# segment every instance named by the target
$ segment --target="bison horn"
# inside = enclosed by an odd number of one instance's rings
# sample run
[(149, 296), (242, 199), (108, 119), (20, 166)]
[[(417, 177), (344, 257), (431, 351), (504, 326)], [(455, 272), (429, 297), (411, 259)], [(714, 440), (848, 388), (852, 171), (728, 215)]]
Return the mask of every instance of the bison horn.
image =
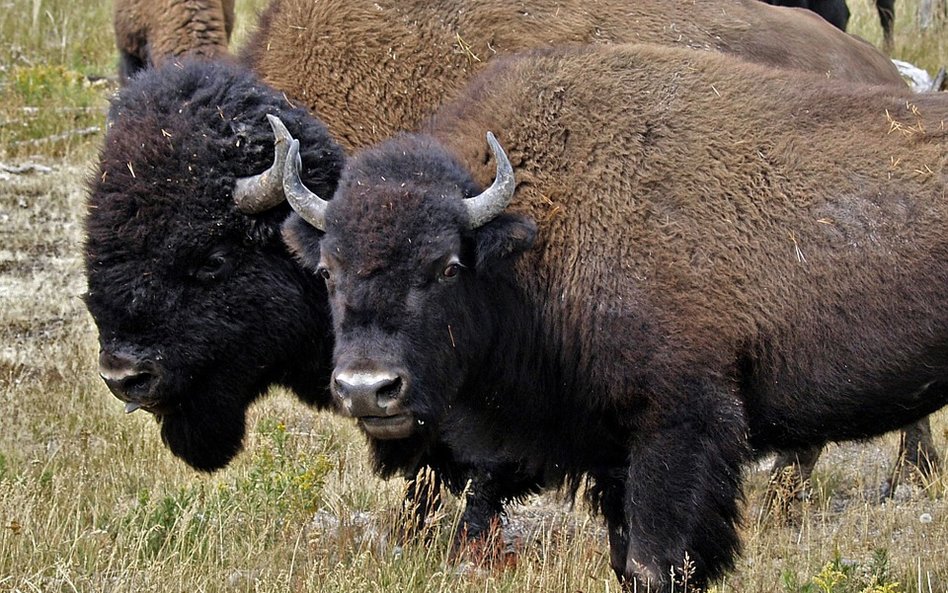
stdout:
[(274, 158), (272, 166), (260, 174), (248, 177), (239, 178), (236, 182), (233, 198), (239, 211), (248, 214), (255, 214), (271, 209), (284, 201), (282, 174), (286, 157), (287, 146), (292, 138), (286, 127), (280, 119), (273, 115), (267, 114), (267, 118), (274, 133)]
[(470, 217), (470, 228), (475, 229), (488, 222), (502, 212), (513, 198), (516, 184), (512, 167), (504, 151), (492, 133), (488, 131), (487, 139), (496, 161), (496, 175), (493, 184), (480, 194), (464, 201)]
[(299, 140), (293, 139), (290, 145), (285, 166), (283, 178), (283, 190), (287, 200), (295, 211), (308, 223), (320, 231), (325, 231), (326, 225), (326, 210), (328, 202), (306, 188), (300, 177), (301, 161), (299, 154)]

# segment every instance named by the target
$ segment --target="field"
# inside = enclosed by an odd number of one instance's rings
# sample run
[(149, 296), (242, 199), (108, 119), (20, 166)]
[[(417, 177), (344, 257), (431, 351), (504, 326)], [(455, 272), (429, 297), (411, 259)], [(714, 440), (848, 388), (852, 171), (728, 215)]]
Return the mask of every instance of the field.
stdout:
[[(229, 468), (214, 475), (195, 474), (163, 448), (154, 422), (141, 413), (127, 416), (96, 374), (96, 330), (79, 297), (85, 291), (81, 257), (85, 188), (101, 139), (108, 96), (116, 87), (110, 5), (89, 0), (0, 0), (0, 591), (46, 592), (249, 591), (617, 591), (600, 519), (553, 496), (537, 497), (511, 509), (509, 530), (520, 550), (516, 565), (500, 571), (447, 562), (448, 545), (459, 507), (452, 500), (432, 525), (428, 540), (396, 547), (387, 536), (405, 484), (398, 480), (381, 482), (370, 473), (361, 437), (349, 422), (307, 410), (279, 391), (254, 408), (245, 452)], [(868, 442), (829, 446), (817, 468), (811, 496), (795, 509), (789, 523), (761, 513), (768, 472), (748, 467), (743, 533), (746, 549), (735, 571), (713, 587), (719, 592), (778, 591), (807, 593), (948, 591), (948, 477), (898, 489), (895, 498), (879, 503), (879, 490), (889, 474), (898, 442), (894, 434)], [(896, 55), (933, 72), (948, 61), (948, 24), (924, 33), (915, 28), (915, 1), (897, 1)], [(852, 30), (878, 45), (882, 38), (869, 0), (852, 0)], [(265, 0), (239, 1), (237, 45)], [(934, 416), (934, 434), (942, 459), (948, 459), (948, 412)]]

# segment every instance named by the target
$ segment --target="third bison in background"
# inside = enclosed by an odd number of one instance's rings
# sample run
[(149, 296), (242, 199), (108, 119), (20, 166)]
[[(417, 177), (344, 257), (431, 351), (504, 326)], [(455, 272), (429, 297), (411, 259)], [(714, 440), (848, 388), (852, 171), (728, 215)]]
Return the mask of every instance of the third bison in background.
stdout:
[(122, 84), (127, 83), (128, 79), (145, 68), (159, 66), (169, 59), (187, 55), (213, 58), (228, 54), (228, 45), (235, 22), (234, 0), (114, 0), (113, 19), (117, 46), (120, 56), (119, 73)]
[[(845, 0), (762, 0), (766, 3), (777, 6), (804, 8), (814, 12), (842, 31), (846, 31), (849, 20), (851, 14)], [(895, 0), (876, 0), (875, 4), (883, 34), (883, 45), (886, 52), (891, 54), (894, 44), (893, 33), (895, 14)]]

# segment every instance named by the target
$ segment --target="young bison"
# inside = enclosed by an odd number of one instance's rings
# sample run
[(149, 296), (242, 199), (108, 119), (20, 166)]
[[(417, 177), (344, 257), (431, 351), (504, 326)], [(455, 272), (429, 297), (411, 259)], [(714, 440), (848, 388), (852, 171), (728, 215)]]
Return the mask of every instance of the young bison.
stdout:
[[(757, 454), (879, 434), (926, 415), (948, 402), (948, 201), (948, 98), (780, 74), (714, 54), (648, 46), (624, 46), (544, 53), (494, 64), (425, 128), (429, 135), (402, 135), (349, 159), (332, 200), (325, 202), (301, 186), (294, 142), (286, 162), (286, 196), (309, 224), (292, 218), (283, 231), (289, 244), (326, 282), (336, 341), (331, 388), (340, 411), (358, 418), (367, 433), (381, 439), (436, 432), (461, 460), (515, 463), (548, 485), (592, 480), (591, 495), (608, 525), (612, 566), (623, 584), (671, 591), (670, 572), (700, 588), (732, 565), (740, 544), (736, 530), (742, 466)], [(488, 153), (483, 131), (497, 130), (514, 166), (490, 135)], [(484, 191), (491, 155), (496, 162), (496, 180)], [(824, 158), (800, 158), (802, 144)]]

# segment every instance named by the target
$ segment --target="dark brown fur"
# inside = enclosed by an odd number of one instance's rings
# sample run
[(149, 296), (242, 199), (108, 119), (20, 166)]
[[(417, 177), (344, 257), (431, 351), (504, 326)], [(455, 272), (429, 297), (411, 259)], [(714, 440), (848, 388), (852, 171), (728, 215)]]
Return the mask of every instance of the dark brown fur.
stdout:
[[(310, 265), (328, 266), (338, 360), (354, 353), (409, 368), (404, 405), (467, 456), (515, 461), (548, 478), (591, 475), (610, 533), (613, 567), (622, 580), (651, 581), (652, 590), (669, 591), (668, 570), (689, 558), (695, 564), (690, 584), (702, 587), (732, 564), (736, 552), (740, 467), (753, 454), (871, 436), (916, 419), (948, 403), (948, 200), (948, 95), (915, 96), (904, 90), (837, 84), (767, 70), (719, 56), (654, 47), (636, 46), (537, 55), (492, 66), (425, 128), (450, 151), (443, 156), (425, 137), (403, 136), (350, 160), (326, 216), (329, 225), (315, 253), (313, 230), (294, 219), (285, 236)], [(453, 152), (483, 186), (494, 175), (483, 133), (494, 130), (516, 167), (519, 188), (508, 213), (472, 233), (465, 230), (459, 200), (472, 184), (446, 163)], [(537, 243), (508, 269), (479, 250), (529, 241), (521, 219), (538, 222)], [(465, 269), (453, 288), (428, 278), (443, 250), (460, 252)]]
[(234, 0), (116, 0), (113, 15), (116, 43), (120, 53), (120, 76), (124, 84), (130, 76), (147, 67), (161, 66), (166, 59), (188, 55), (214, 58), (228, 53), (228, 45), (235, 21)]
[(812, 12), (769, 6), (755, 0), (698, 0), (694, 2), (550, 0), (519, 2), (496, 0), (385, 1), (364, 0), (275, 0), (261, 18), (258, 30), (250, 40), (242, 57), (270, 84), (312, 108), (347, 149), (377, 142), (400, 130), (413, 128), (449, 97), (457, 94), (470, 77), (497, 56), (526, 49), (567, 44), (641, 42), (726, 52), (763, 65), (809, 71), (828, 78), (905, 86), (893, 64), (870, 44), (839, 31)]

